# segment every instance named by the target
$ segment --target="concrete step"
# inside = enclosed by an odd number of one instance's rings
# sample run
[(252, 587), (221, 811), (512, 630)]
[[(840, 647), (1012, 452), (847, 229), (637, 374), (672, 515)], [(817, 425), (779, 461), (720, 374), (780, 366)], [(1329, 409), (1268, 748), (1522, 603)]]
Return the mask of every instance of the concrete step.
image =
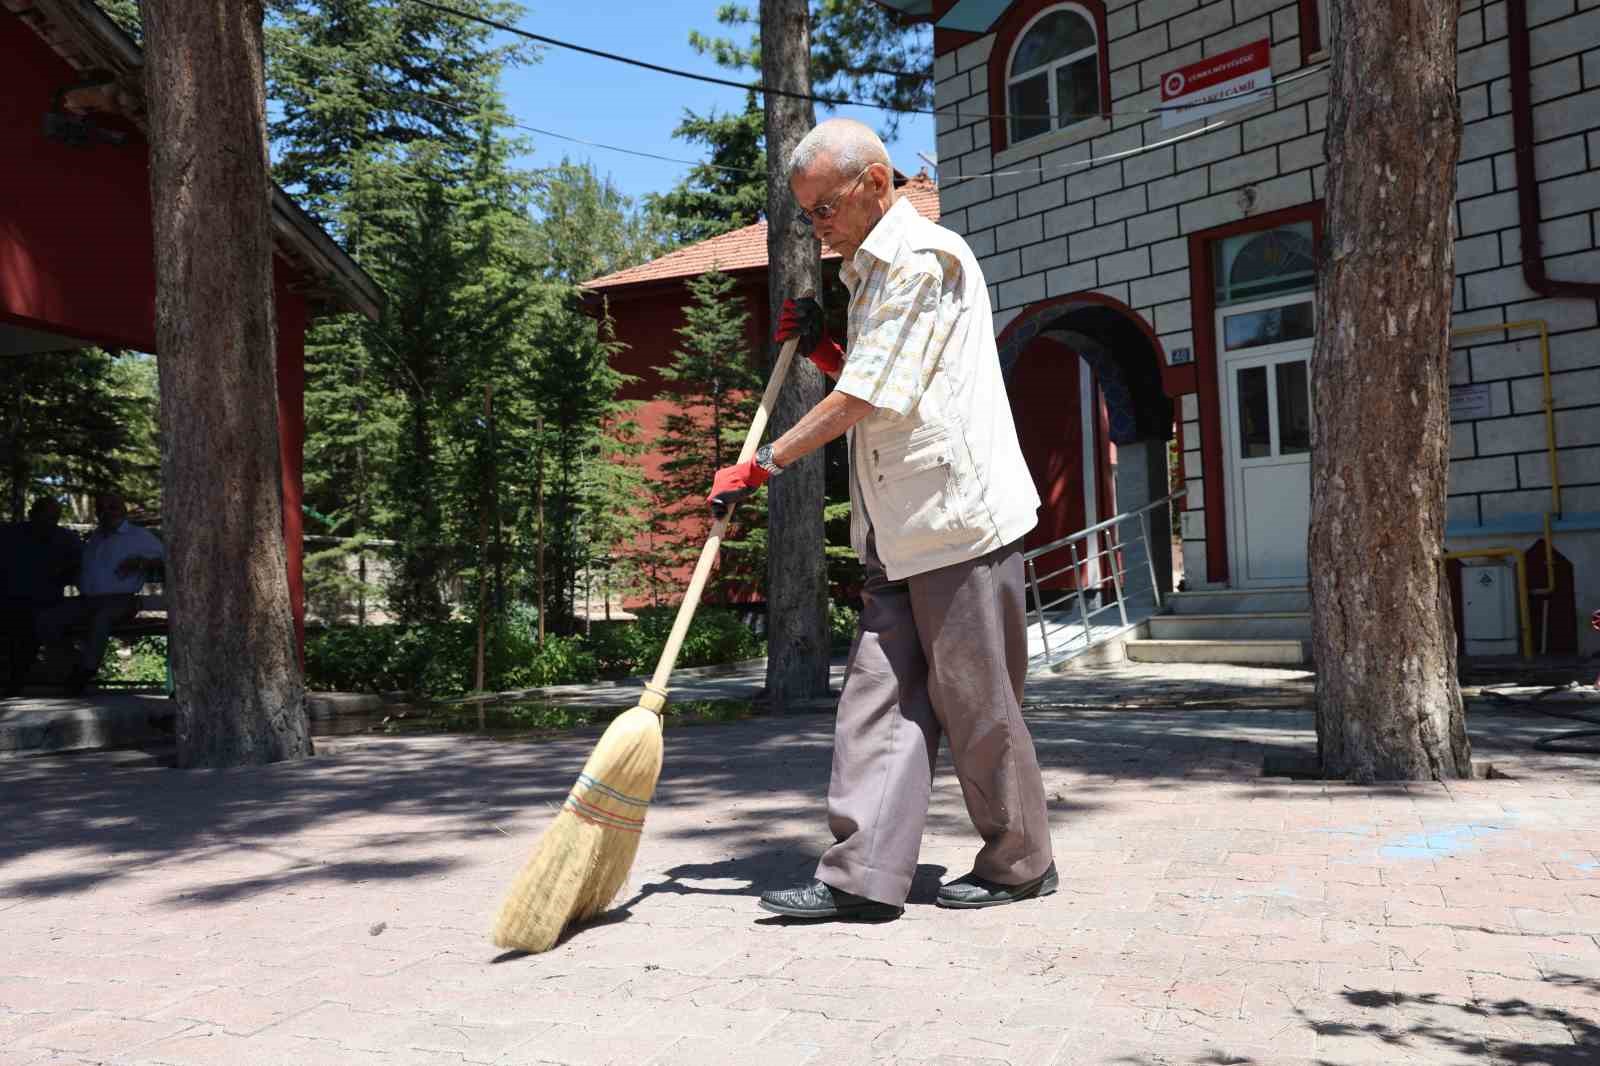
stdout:
[(1125, 645), (1126, 656), (1131, 661), (1157, 663), (1165, 662), (1296, 665), (1309, 661), (1308, 650), (1304, 641), (1293, 639), (1253, 640), (1197, 640), (1149, 639), (1127, 641)]
[(1309, 590), (1304, 587), (1288, 587), (1281, 589), (1222, 589), (1200, 590), (1171, 593), (1166, 600), (1166, 606), (1176, 614), (1222, 614), (1303, 612), (1309, 611)]
[(1282, 638), (1309, 640), (1311, 636), (1311, 620), (1308, 612), (1255, 612), (1232, 614), (1173, 614), (1153, 616), (1149, 621), (1150, 637), (1157, 639), (1188, 640), (1240, 640)]

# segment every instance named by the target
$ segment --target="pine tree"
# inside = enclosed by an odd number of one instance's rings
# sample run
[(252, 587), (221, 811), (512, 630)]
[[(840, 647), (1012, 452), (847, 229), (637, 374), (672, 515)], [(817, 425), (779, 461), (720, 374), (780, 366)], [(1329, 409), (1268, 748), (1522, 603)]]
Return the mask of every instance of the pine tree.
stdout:
[(617, 400), (618, 390), (631, 379), (611, 366), (620, 348), (605, 314), (599, 326), (582, 311), (580, 283), (647, 258), (653, 249), (647, 224), (630, 210), (630, 202), (592, 168), (566, 162), (545, 172), (534, 200), (536, 220), (531, 233), (542, 286), (531, 337), (536, 350), (530, 383), (542, 425), (539, 447), (544, 495), (546, 614), (557, 631), (573, 627), (582, 597), (581, 578), (622, 539), (627, 526), (616, 524), (636, 512), (641, 488), (617, 467), (627, 467), (630, 404)]
[[(280, 0), (268, 28), (269, 89), (278, 105), (270, 129), (277, 152), (275, 174), (384, 285), (391, 298), (390, 318), (375, 327), (348, 316), (317, 321), (307, 335), (308, 502), (331, 519), (347, 553), (376, 532), (417, 547), (403, 551), (396, 600), (403, 616), (423, 620), (446, 615), (439, 587), (460, 552), (452, 537), (452, 457), (439, 451), (440, 426), (451, 426), (459, 398), (468, 391), (485, 347), (503, 349), (516, 331), (499, 314), (474, 318), (486, 297), (474, 294), (495, 255), (470, 217), (474, 205), (503, 195), (484, 186), (506, 172), (509, 153), (495, 91), (503, 65), (531, 57), (524, 48), (498, 45), (483, 25), (414, 5), (342, 0), (326, 3)], [(463, 9), (497, 18), (516, 18), (516, 5), (467, 0)], [(490, 244), (515, 239), (502, 224)]]
[(154, 365), (148, 356), (133, 354), (116, 355), (95, 348), (16, 355), (0, 359), (0, 396), (6, 397), (0, 415), (0, 454), (4, 454), (4, 510), (13, 521), (22, 521), (32, 496), (39, 494), (87, 496), (101, 489), (117, 486), (133, 501), (153, 507), (159, 498), (159, 458)]
[[(749, 313), (732, 277), (714, 269), (687, 282), (692, 301), (684, 310), (685, 324), (678, 331), (680, 345), (661, 374), (673, 387), (656, 398), (674, 404), (655, 447), (665, 458), (660, 479), (651, 486), (662, 561), (678, 568), (694, 562), (711, 524), (704, 497), (717, 469), (734, 462), (755, 409), (764, 380), (746, 343)], [(735, 586), (761, 585), (765, 569), (764, 539), (751, 539), (765, 528), (765, 493), (738, 507), (725, 539), (718, 572), (720, 600), (727, 601)]]
[[(848, 0), (816, 0), (810, 6), (811, 91), (816, 94), (861, 100), (894, 110), (882, 111), (885, 138), (894, 137), (905, 110), (930, 110), (933, 106), (933, 61), (931, 28), (925, 24), (909, 22), (880, 4)], [(718, 64), (727, 68), (761, 70), (759, 20), (751, 7), (730, 2), (718, 9), (717, 20), (722, 26), (751, 34), (744, 45), (728, 37), (690, 32), (690, 44), (702, 53), (711, 55)]]
[(695, 167), (684, 180), (667, 193), (647, 196), (646, 207), (675, 244), (696, 242), (756, 222), (765, 209), (766, 188), (763, 114), (753, 92), (742, 112), (722, 114), (714, 111), (704, 117), (688, 110), (673, 136), (709, 148), (709, 159)]

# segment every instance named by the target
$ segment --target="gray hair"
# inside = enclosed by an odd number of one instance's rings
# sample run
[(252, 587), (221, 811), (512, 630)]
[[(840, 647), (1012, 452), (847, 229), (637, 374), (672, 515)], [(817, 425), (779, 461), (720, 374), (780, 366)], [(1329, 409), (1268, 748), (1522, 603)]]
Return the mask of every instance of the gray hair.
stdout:
[(863, 123), (847, 118), (831, 118), (817, 125), (792, 150), (788, 159), (789, 174), (807, 171), (823, 159), (829, 160), (843, 174), (856, 174), (874, 162), (891, 166), (889, 155), (876, 133)]

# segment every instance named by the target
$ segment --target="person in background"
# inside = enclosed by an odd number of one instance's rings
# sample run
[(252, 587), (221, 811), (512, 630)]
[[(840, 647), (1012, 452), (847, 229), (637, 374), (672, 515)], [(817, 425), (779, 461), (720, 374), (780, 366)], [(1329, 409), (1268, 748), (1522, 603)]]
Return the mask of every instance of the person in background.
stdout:
[(145, 583), (147, 572), (163, 564), (165, 547), (153, 533), (128, 521), (125, 500), (116, 493), (105, 493), (96, 498), (97, 527), (83, 543), (77, 584), (81, 595), (69, 598), (42, 614), (39, 624), (41, 638), (50, 643), (60, 642), (69, 626), (83, 626), (87, 632), (67, 685), (68, 695), (79, 694), (98, 671), (112, 627), (138, 613), (138, 594)]
[(6, 644), (8, 671), (1, 699), (19, 697), (39, 649), (38, 620), (42, 613), (63, 601), (63, 586), (72, 582), (79, 565), (81, 544), (77, 536), (58, 524), (63, 510), (58, 500), (42, 496), (33, 503), (27, 522), (0, 527), (0, 629)]

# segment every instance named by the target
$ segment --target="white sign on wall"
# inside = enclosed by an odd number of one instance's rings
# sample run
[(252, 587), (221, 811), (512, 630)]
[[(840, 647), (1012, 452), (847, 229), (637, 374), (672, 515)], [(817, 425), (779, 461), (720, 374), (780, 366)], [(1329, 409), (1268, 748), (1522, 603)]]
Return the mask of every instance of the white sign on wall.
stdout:
[(1493, 413), (1491, 387), (1488, 383), (1464, 386), (1452, 387), (1450, 391), (1450, 418), (1451, 422), (1473, 420), (1491, 417)]
[(1165, 73), (1161, 80), (1162, 128), (1170, 128), (1229, 109), (1249, 105), (1265, 98), (1272, 83), (1269, 39), (1263, 39)]

